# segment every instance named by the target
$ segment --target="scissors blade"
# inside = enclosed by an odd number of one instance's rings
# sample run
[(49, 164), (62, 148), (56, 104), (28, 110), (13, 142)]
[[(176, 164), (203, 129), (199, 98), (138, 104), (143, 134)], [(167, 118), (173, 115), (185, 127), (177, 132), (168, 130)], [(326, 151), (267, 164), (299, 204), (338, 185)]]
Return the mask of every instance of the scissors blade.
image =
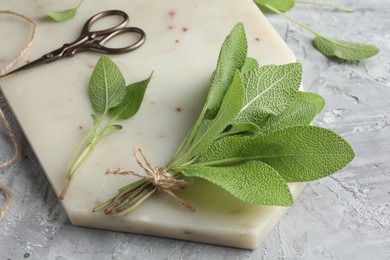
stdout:
[(0, 78), (13, 74), (20, 71), (24, 70), (43, 64), (52, 62), (59, 59), (63, 57), (64, 49), (63, 47), (60, 48), (44, 55), (40, 58), (26, 64), (20, 67), (5, 74), (0, 76)]

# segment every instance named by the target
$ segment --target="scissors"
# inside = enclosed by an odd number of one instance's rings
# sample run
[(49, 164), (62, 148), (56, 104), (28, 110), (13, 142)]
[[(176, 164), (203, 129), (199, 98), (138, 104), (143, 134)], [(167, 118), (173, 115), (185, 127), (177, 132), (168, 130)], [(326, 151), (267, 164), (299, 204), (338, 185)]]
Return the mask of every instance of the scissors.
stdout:
[[(107, 10), (99, 13), (91, 17), (84, 25), (79, 38), (72, 42), (65, 44), (60, 48), (50, 52), (44, 55), (40, 58), (5, 74), (0, 77), (3, 77), (24, 70), (46, 63), (48, 63), (67, 57), (72, 57), (78, 53), (88, 51), (110, 54), (120, 54), (130, 52), (140, 47), (145, 41), (146, 35), (142, 29), (135, 27), (126, 27), (129, 21), (129, 17), (125, 12), (118, 10)], [(132, 33), (137, 35), (138, 37), (137, 41), (128, 46), (120, 48), (111, 48), (103, 46), (110, 40), (117, 35), (125, 33)], [(117, 25), (108, 29), (92, 31), (90, 29), (95, 22), (107, 16), (120, 16), (123, 20)]]

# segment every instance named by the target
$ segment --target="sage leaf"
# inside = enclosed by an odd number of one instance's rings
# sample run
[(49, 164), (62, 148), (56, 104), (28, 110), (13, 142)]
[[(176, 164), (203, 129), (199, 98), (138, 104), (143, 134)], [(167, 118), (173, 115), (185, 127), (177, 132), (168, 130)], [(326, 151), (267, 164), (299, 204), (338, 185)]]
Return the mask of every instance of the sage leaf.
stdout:
[(131, 84), (126, 87), (126, 96), (119, 105), (110, 109), (109, 112), (112, 117), (119, 120), (125, 120), (131, 117), (137, 113), (140, 107), (143, 100), (146, 89), (150, 81), (152, 73), (148, 78), (142, 81)]
[(317, 114), (321, 113), (325, 106), (325, 101), (321, 96), (314, 93), (308, 92), (298, 92), (296, 96), (296, 99), (309, 102), (314, 105), (316, 106)]
[(227, 129), (229, 130), (221, 135), (225, 136), (228, 135), (243, 134), (247, 133), (248, 134), (254, 134), (259, 132), (260, 131), (260, 127), (258, 125), (251, 123), (241, 123), (243, 124), (232, 125), (230, 129)]
[(124, 128), (120, 125), (110, 125), (103, 129), (103, 131), (101, 133), (99, 138), (101, 138), (114, 132), (120, 130)]
[(251, 123), (259, 124), (270, 115), (277, 115), (285, 109), (287, 105), (293, 98), (300, 87), (302, 74), (302, 67), (300, 63), (289, 63), (291, 64), (279, 65), (267, 65), (251, 71), (243, 76), (243, 81), (245, 92), (245, 96), (244, 105), (235, 119), (234, 119), (233, 124)]
[(352, 61), (367, 59), (378, 54), (380, 50), (376, 46), (367, 44), (353, 42), (335, 39), (321, 35), (316, 35), (316, 36), (313, 42), (315, 48), (327, 57), (335, 57), (343, 60)]
[(293, 204), (293, 198), (287, 184), (277, 171), (268, 165), (259, 161), (252, 161), (228, 167), (188, 166), (185, 166), (181, 168), (183, 175), (190, 177), (199, 177), (211, 182), (223, 188), (239, 199), (248, 203), (266, 205), (270, 205), (289, 206)]
[(107, 112), (111, 108), (119, 105), (126, 96), (125, 81), (122, 74), (117, 66), (110, 58), (106, 56), (102, 56), (98, 61), (95, 67), (90, 80), (89, 87), (89, 96), (93, 109), (97, 112)]
[(225, 94), (227, 91), (233, 80), (236, 70), (240, 71), (245, 62), (247, 53), (247, 42), (243, 25), (242, 23), (237, 23), (225, 40), (222, 46), (219, 56), (216, 69), (213, 74), (211, 86), (206, 101), (207, 110), (206, 117), (208, 119), (212, 119), (216, 116), (221, 105)]
[(61, 11), (47, 11), (47, 15), (55, 21), (58, 22), (63, 22), (72, 19), (76, 14), (78, 9), (82, 2), (81, 0), (80, 2), (76, 7)]
[(244, 75), (248, 73), (250, 71), (259, 68), (259, 64), (256, 59), (248, 57), (247, 57), (243, 66), (241, 70), (241, 75)]
[(317, 114), (321, 112), (324, 106), (324, 100), (319, 96), (315, 94), (311, 93), (302, 92), (298, 92), (294, 99), (287, 107), (283, 112), (278, 115), (273, 115), (269, 117), (264, 125), (261, 129), (257, 134), (265, 134), (269, 132), (272, 132), (295, 126), (304, 125), (309, 125), (317, 115)]
[(354, 153), (351, 147), (344, 139), (328, 129), (312, 126), (295, 126), (254, 138), (244, 137), (225, 137), (213, 143), (205, 153), (200, 155), (198, 159), (199, 164), (210, 166), (226, 166), (253, 160), (261, 161), (269, 165), (279, 172), (284, 179), (289, 182), (303, 182), (310, 181), (324, 177), (346, 166), (354, 158)]
[(207, 120), (203, 121), (196, 136), (192, 145), (191, 151), (190, 155), (194, 156), (205, 149), (214, 142), (223, 131), (237, 115), (241, 108), (243, 104), (244, 96), (244, 91), (241, 79), (240, 74), (237, 69), (235, 76), (231, 85), (225, 95), (223, 101), (216, 117), (212, 120)]
[(295, 4), (295, 1), (293, 0), (255, 0), (255, 2), (259, 5), (263, 6), (268, 5), (282, 12), (285, 12), (293, 8)]

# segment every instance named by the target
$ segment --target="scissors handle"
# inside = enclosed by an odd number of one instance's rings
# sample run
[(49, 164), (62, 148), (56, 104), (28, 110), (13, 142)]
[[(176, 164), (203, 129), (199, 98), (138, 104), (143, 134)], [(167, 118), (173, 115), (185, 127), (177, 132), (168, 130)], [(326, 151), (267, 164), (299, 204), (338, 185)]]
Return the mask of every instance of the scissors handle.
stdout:
[[(109, 11), (104, 11), (97, 14), (91, 17), (84, 25), (81, 32), (79, 40), (80, 39), (87, 38), (88, 40), (92, 40), (99, 36), (103, 36), (109, 34), (114, 31), (118, 30), (118, 29), (126, 27), (129, 21), (129, 17), (128, 16), (125, 12), (118, 10), (107, 10)], [(91, 28), (94, 23), (102, 18), (109, 16), (119, 16), (123, 18), (123, 20), (117, 25), (116, 26), (101, 30), (91, 31)]]
[[(119, 54), (129, 52), (134, 50), (142, 46), (145, 41), (146, 37), (145, 33), (142, 29), (135, 27), (124, 27), (126, 28), (121, 28), (114, 31), (99, 40), (94, 40), (93, 42), (80, 45), (74, 47), (71, 52), (69, 56), (72, 56), (80, 52), (91, 51), (108, 54)], [(113, 48), (104, 46), (109, 40), (118, 35), (125, 33), (130, 33), (135, 34), (139, 37), (135, 42), (127, 46), (119, 48)]]

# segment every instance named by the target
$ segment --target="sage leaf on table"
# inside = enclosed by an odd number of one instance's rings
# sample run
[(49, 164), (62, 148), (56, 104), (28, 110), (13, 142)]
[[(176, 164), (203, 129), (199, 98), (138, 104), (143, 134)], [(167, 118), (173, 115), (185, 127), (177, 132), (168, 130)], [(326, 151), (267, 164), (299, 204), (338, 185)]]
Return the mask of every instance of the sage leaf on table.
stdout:
[(334, 8), (349, 12), (353, 11), (351, 9), (331, 5), (302, 1), (287, 0), (285, 1), (281, 0), (276, 1), (266, 0), (254, 0), (260, 7), (264, 7), (272, 12), (276, 13), (309, 32), (315, 35), (315, 38), (313, 42), (314, 47), (325, 56), (329, 58), (337, 58), (346, 61), (354, 61), (367, 59), (378, 54), (380, 50), (375, 46), (368, 44), (354, 42), (336, 39), (322, 35), (305, 25), (282, 13), (289, 10), (294, 6), (294, 2), (308, 4), (313, 4), (321, 6)]
[[(125, 86), (125, 81), (121, 72), (115, 63), (108, 56), (102, 56), (97, 63), (91, 76), (88, 91), (91, 104), (94, 111), (102, 115), (92, 114), (93, 125), (89, 131), (76, 148), (70, 160), (66, 174), (66, 181), (63, 190), (58, 198), (63, 200), (70, 184), (76, 173), (103, 137), (111, 134), (122, 129), (121, 125), (114, 123), (118, 120), (125, 120), (136, 114), (140, 107), (143, 100), (146, 89), (150, 81), (151, 76), (145, 80)], [(110, 114), (111, 118), (106, 124), (102, 124)]]
[(290, 10), (294, 7), (295, 3), (295, 1), (293, 0), (255, 0), (255, 2), (259, 5), (265, 6), (266, 5), (272, 6), (274, 8), (282, 12), (285, 12)]
[(313, 43), (316, 49), (320, 51), (324, 55), (328, 57), (335, 57), (344, 60), (361, 60), (369, 58), (378, 54), (380, 50), (376, 46), (367, 44), (346, 41), (335, 39), (321, 35), (317, 35), (314, 40)]
[(61, 11), (47, 11), (47, 15), (55, 21), (58, 22), (63, 22), (72, 19), (76, 14), (78, 9), (82, 2), (82, 0), (76, 7), (68, 9)]
[[(330, 130), (309, 125), (316, 115), (320, 113), (326, 104), (321, 97), (313, 93), (298, 92), (302, 76), (302, 66), (297, 63), (261, 66), (252, 58), (247, 58), (246, 39), (242, 23), (234, 27), (222, 46), (215, 71), (211, 80), (209, 93), (198, 119), (169, 163), (164, 167), (153, 167), (140, 147), (135, 149), (135, 156), (138, 163), (148, 173), (145, 177), (120, 189), (116, 196), (94, 208), (94, 211), (104, 210), (105, 215), (122, 216), (132, 211), (154, 193), (159, 190), (171, 196), (183, 206), (183, 201), (171, 191), (188, 185), (185, 178), (201, 178), (214, 183), (244, 202), (254, 204), (288, 206), (294, 202), (287, 183), (309, 181), (327, 176), (346, 166), (354, 157), (353, 150), (345, 140)], [(164, 185), (182, 181), (186, 182), (184, 186)], [(140, 163), (138, 153), (142, 154), (146, 164)], [(159, 177), (164, 178), (164, 183), (159, 183)], [(239, 43), (246, 45), (244, 49)]]

